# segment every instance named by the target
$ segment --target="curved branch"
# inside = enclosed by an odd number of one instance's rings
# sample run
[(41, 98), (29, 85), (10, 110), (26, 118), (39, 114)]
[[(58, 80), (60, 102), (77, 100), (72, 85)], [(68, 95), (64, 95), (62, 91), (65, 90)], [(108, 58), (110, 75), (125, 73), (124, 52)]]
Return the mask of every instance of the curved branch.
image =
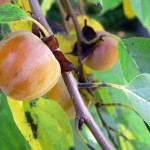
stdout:
[[(76, 120), (81, 120), (79, 119), (84, 118), (85, 121), (84, 121), (102, 148), (104, 150), (114, 150), (114, 149), (110, 143), (109, 145), (109, 143), (97, 125), (89, 112), (86, 107), (80, 94), (78, 90), (78, 87), (74, 77), (73, 77), (72, 73), (68, 72), (70, 73), (62, 73), (64, 80), (71, 97), (75, 108), (76, 114)], [(38, 17), (38, 21), (45, 27), (50, 34), (54, 34), (53, 33), (50, 28), (47, 22), (43, 16), (41, 12), (40, 7), (38, 1), (39, 0), (29, 0), (30, 5), (34, 14)]]

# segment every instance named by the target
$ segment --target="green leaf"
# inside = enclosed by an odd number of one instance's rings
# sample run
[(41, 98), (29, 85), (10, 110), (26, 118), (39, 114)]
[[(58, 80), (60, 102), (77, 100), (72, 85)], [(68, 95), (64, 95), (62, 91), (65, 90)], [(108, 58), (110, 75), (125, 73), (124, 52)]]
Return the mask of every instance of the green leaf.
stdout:
[(149, 145), (144, 142), (143, 142), (136, 140), (132, 140), (131, 142), (135, 150), (142, 150), (140, 149), (146, 150), (150, 150), (150, 145)]
[(148, 0), (135, 0), (137, 1), (133, 0), (130, 0), (130, 3), (133, 10), (136, 15), (141, 22), (147, 29), (149, 32), (150, 34), (150, 15), (149, 11), (150, 1)]
[(133, 108), (140, 117), (146, 122), (150, 125), (150, 75), (148, 74), (142, 74), (138, 76), (133, 79), (126, 87), (127, 88), (122, 90), (127, 94), (130, 99), (131, 104)]
[(29, 18), (31, 17), (27, 16), (25, 12), (19, 7), (13, 4), (7, 4), (3, 5), (0, 5), (0, 23), (6, 23), (16, 21), (18, 20), (23, 21), (31, 19)]
[(95, 4), (100, 7), (102, 7), (102, 11), (101, 14), (107, 12), (108, 10), (112, 10), (113, 9), (119, 5), (121, 4), (122, 0), (111, 0), (113, 1), (107, 0), (87, 0)]
[(28, 102), (16, 101), (12, 99), (8, 98), (9, 100), (9, 104), (11, 108), (13, 116), (18, 127), (32, 148), (32, 149), (36, 149), (43, 150), (41, 149), (52, 150), (68, 149), (70, 148), (74, 145), (73, 141), (73, 137), (71, 128), (68, 117), (67, 117), (65, 112), (62, 109), (55, 101), (43, 99), (44, 98), (40, 98), (34, 101)]
[[(97, 91), (96, 95), (97, 97), (102, 99), (103, 103), (107, 104), (108, 103), (120, 103), (129, 105), (129, 102), (125, 99), (127, 99), (127, 97), (124, 92), (123, 92), (120, 90), (109, 88), (99, 88)], [(95, 71), (92, 72), (96, 77), (99, 81), (100, 82), (108, 83), (112, 83), (116, 84), (125, 85), (124, 79), (122, 73), (119, 62), (111, 69), (103, 72)], [(119, 107), (106, 107), (106, 108), (110, 115), (114, 115), (116, 113), (116, 109)]]
[(0, 94), (0, 146), (2, 150), (8, 150), (10, 149), (15, 150), (19, 150), (23, 149), (22, 150), (26, 149), (26, 147), (28, 144), (23, 136), (20, 132), (16, 125), (12, 116), (11, 113), (10, 109), (7, 102), (6, 96), (2, 94)]
[(129, 52), (128, 49), (126, 49), (125, 45), (120, 41), (119, 40), (118, 48), (119, 52), (120, 62), (123, 74), (126, 81), (129, 82), (135, 77), (140, 74), (139, 68), (138, 65), (137, 65), (132, 57)]
[(150, 39), (142, 38), (130, 38), (123, 40), (123, 41), (130, 55), (137, 65), (140, 72), (141, 73), (150, 73)]
[(121, 4), (122, 2), (122, 0), (103, 0), (103, 8), (101, 13), (104, 13), (115, 8)]
[[(150, 147), (150, 141), (149, 143), (150, 136), (149, 132), (146, 127), (143, 121), (140, 117), (135, 114), (135, 112), (125, 109), (119, 113), (121, 114), (114, 116), (116, 117), (115, 120), (117, 123), (117, 124), (121, 124), (125, 126), (128, 131), (131, 132), (132, 136), (133, 134), (134, 136), (135, 141), (136, 139), (140, 142), (142, 142), (146, 144), (144, 145), (149, 145)], [(134, 138), (130, 138), (128, 133), (122, 132), (124, 136), (125, 135), (128, 138), (132, 139)]]
[(103, 0), (88, 0), (88, 1), (93, 3), (100, 7), (103, 6)]

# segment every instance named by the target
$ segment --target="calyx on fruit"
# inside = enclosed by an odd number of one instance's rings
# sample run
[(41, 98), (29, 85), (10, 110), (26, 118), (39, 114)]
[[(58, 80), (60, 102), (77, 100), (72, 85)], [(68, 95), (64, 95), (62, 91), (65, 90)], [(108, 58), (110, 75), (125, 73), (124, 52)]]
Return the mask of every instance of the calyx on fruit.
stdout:
[(3, 39), (0, 43), (0, 89), (8, 96), (14, 99), (19, 100), (32, 100), (41, 96), (47, 92), (56, 84), (59, 79), (61, 73), (60, 72), (60, 66), (58, 62), (50, 50), (44, 42), (39, 38), (33, 34), (29, 32), (25, 31), (19, 31), (17, 32), (11, 33)]
[(87, 25), (87, 21), (85, 21), (85, 25), (83, 29), (82, 28), (82, 33), (84, 37), (87, 41), (85, 41), (81, 42), (81, 48), (79, 56), (78, 55), (78, 49), (77, 42), (75, 42), (72, 52), (69, 53), (73, 55), (79, 57), (81, 63), (85, 64), (87, 66), (92, 69), (100, 71), (104, 71), (112, 68), (116, 63), (118, 59), (118, 38), (105, 31), (95, 31), (92, 27), (88, 26)]

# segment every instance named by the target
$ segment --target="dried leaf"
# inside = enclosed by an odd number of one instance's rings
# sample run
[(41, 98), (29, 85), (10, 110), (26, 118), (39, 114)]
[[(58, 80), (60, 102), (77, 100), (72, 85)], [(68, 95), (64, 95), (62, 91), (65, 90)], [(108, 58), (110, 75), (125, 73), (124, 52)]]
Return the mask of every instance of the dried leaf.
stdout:
[(73, 64), (73, 63), (68, 60), (61, 51), (55, 50), (56, 51), (52, 51), (55, 56), (59, 62), (61, 67), (62, 72), (69, 72), (73, 70), (77, 70), (77, 69)]

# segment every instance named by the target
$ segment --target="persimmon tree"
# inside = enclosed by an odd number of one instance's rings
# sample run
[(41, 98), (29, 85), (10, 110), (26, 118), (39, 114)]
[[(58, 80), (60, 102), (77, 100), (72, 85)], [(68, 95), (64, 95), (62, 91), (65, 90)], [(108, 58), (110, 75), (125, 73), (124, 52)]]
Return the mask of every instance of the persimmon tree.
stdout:
[(1, 90), (0, 99), (0, 120), (1, 124), (0, 129), (0, 145), (2, 149), (25, 149), (48, 150), (99, 149), (109, 150), (118, 149), (150, 149), (149, 138), (150, 110), (149, 95), (150, 83), (149, 67), (150, 53), (150, 40), (147, 38), (128, 36), (128, 35), (123, 38), (126, 32), (119, 32), (119, 28), (114, 32), (105, 26), (105, 22), (109, 21), (109, 11), (111, 13), (117, 9), (122, 12), (126, 21), (128, 22), (133, 20), (134, 26), (138, 18), (147, 31), (150, 31), (148, 8), (150, 1), (118, 0), (114, 1), (100, 0), (58, 0), (54, 1), (38, 0), (30, 0), (26, 1), (22, 0), (2, 0), (0, 3), (0, 26), (2, 39), (0, 43), (0, 86)]

